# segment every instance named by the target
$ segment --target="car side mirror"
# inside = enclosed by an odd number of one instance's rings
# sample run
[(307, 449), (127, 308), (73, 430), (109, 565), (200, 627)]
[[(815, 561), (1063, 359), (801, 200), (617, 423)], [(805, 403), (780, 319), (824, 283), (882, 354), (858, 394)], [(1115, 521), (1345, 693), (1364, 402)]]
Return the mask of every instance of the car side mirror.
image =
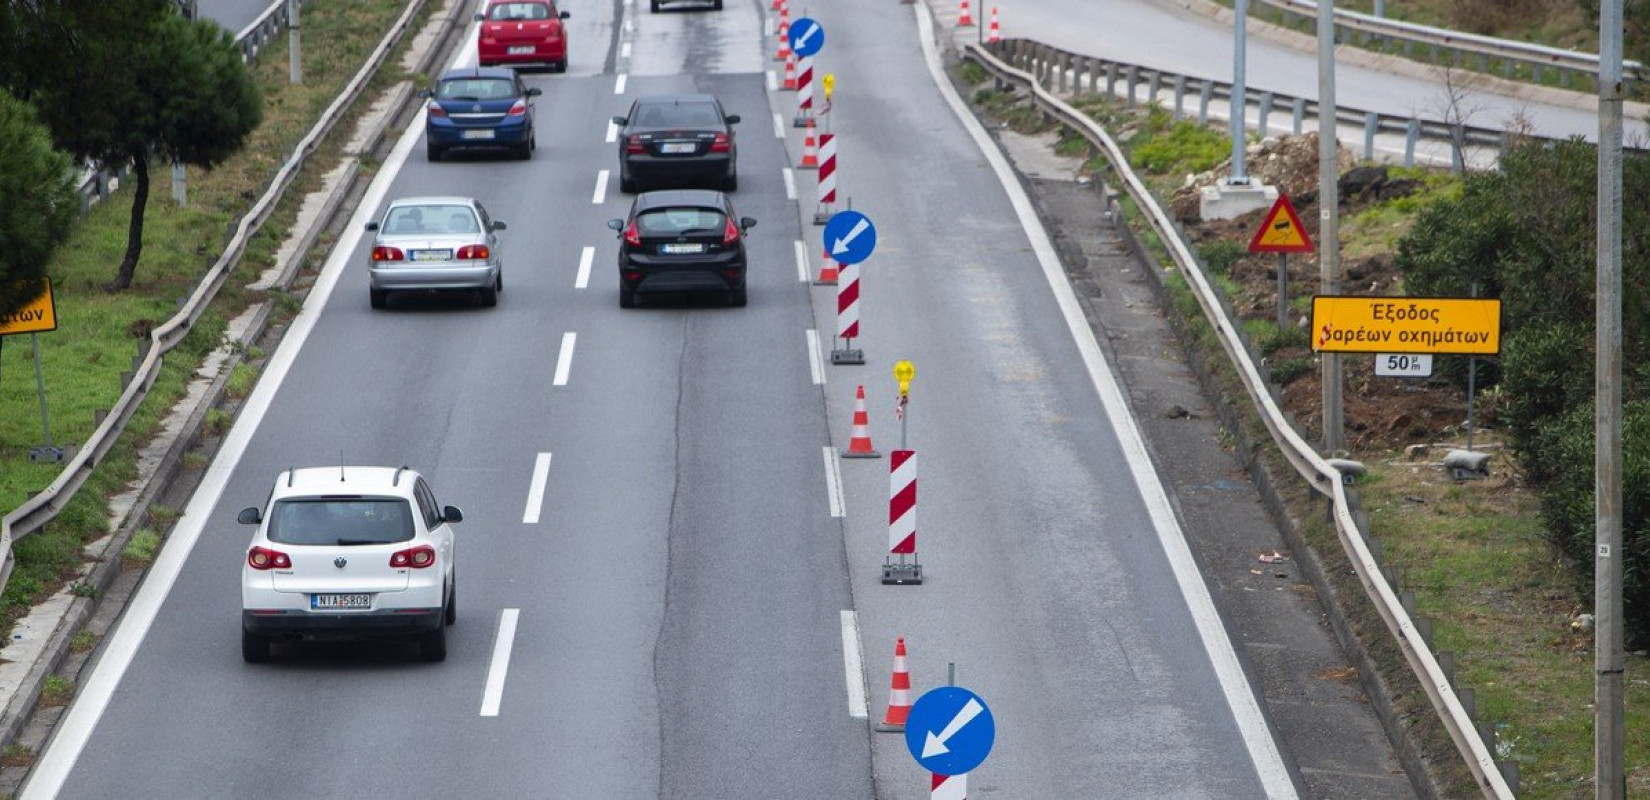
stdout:
[(491, 224), (490, 229), (495, 231), (508, 229), (505, 222), (501, 220), (494, 220)]
[(740, 220), (740, 224), (741, 230), (747, 230), (756, 226), (757, 224), (757, 220), (750, 217), (742, 217)]
[(463, 515), (460, 509), (454, 506), (449, 505), (444, 507), (442, 515), (442, 521), (453, 523), (458, 523), (463, 521)]
[(364, 230), (371, 232), (379, 230), (379, 223), (375, 221), (371, 221), (373, 222), (367, 222), (364, 226)]
[(618, 126), (623, 127), (628, 125), (628, 118), (624, 116), (615, 116), (610, 119), (612, 123)]
[(571, 16), (569, 12), (565, 11), (561, 11), (558, 15), (560, 19), (567, 19)]
[(249, 525), (253, 525), (260, 524), (262, 520), (260, 508), (250, 507), (240, 511), (237, 518), (238, 524)]
[(535, 87), (530, 87), (524, 93), (526, 97), (536, 97), (542, 95), (542, 89)]
[(479, 22), (484, 21), (485, 17), (482, 12), (478, 12), (473, 15), (473, 20)]
[(418, 91), (417, 96), (424, 99), (429, 99), (434, 97), (434, 92), (428, 88)]
[(617, 232), (622, 232), (625, 227), (625, 221), (621, 219), (610, 219), (607, 223), (607, 227)]
[(725, 118), (726, 123), (731, 125), (739, 123), (741, 121), (741, 117), (738, 115), (727, 115)]

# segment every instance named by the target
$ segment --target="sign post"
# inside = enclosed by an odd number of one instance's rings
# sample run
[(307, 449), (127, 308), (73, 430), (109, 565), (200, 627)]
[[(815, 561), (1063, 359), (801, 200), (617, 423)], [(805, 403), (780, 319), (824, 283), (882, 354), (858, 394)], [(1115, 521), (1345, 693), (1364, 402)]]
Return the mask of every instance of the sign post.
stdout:
[(857, 211), (847, 210), (833, 215), (826, 224), (823, 233), (825, 252), (843, 266), (838, 295), (839, 336), (843, 341), (843, 347), (833, 347), (831, 358), (833, 364), (864, 364), (864, 352), (852, 346), (853, 340), (859, 337), (859, 298), (858, 265), (866, 259), (875, 248), (877, 239), (876, 229), (867, 216)]
[(898, 383), (898, 399), (896, 409), (901, 425), (900, 450), (909, 450), (907, 443), (908, 403), (909, 387), (915, 373), (914, 366), (909, 360), (900, 360), (893, 366), (893, 374)]
[(30, 333), (45, 445), (30, 448), (30, 462), (59, 463), (64, 459), (64, 450), (53, 442), (46, 399), (38, 338), (38, 333), (57, 329), (57, 317), (49, 277), (42, 280), (40, 293), (35, 299), (13, 314), (0, 318), (0, 337), (24, 333)]
[(1277, 326), (1281, 332), (1289, 327), (1289, 311), (1287, 257), (1288, 253), (1309, 253), (1314, 250), (1311, 241), (1286, 195), (1280, 193), (1276, 201), (1249, 243), (1248, 249), (1249, 253), (1274, 253), (1278, 254), (1277, 271)]

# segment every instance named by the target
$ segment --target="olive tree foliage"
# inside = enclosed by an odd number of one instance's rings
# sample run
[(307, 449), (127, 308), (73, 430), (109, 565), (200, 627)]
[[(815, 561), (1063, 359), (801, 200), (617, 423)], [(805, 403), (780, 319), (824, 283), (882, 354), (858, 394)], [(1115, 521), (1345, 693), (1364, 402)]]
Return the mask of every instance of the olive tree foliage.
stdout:
[(47, 128), (38, 122), (30, 106), (0, 89), (0, 199), (0, 277), (0, 317), (12, 313), (33, 298), (52, 253), (68, 235), (78, 211), (72, 163), (68, 156), (54, 149)]

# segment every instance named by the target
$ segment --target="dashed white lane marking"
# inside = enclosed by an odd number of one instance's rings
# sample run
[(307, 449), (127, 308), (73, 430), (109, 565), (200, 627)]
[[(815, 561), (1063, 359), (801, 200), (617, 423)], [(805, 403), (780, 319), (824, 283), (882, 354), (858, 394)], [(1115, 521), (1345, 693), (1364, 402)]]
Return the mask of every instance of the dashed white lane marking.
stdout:
[(627, 42), (622, 43), (620, 50), (620, 58), (629, 59), (631, 55), (632, 43), (627, 41)]
[(806, 335), (810, 368), (813, 384), (818, 385), (824, 385), (826, 381), (822, 364), (822, 357), (820, 353), (820, 339), (815, 329), (807, 329)]
[(615, 83), (614, 90), (614, 95), (622, 95), (625, 93), (625, 89), (627, 82), (627, 75), (622, 73), (617, 76)]
[(537, 455), (531, 479), (523, 517), (523, 524), (537, 524), (540, 520), (541, 513), (548, 475), (552, 460), (552, 453), (545, 452)]
[(610, 176), (610, 170), (603, 170), (599, 171), (592, 198), (592, 204), (599, 204), (605, 203), (605, 197)]
[(796, 185), (793, 170), (789, 168), (784, 168), (782, 172), (787, 199), (793, 201), (797, 200)]
[(553, 382), (555, 386), (567, 386), (577, 336), (576, 332), (566, 332), (562, 339), (560, 351), (557, 362)]
[(480, 712), (481, 717), (497, 717), (501, 706), (502, 694), (507, 673), (519, 615), (519, 609), (508, 608), (501, 611), (499, 624), (485, 686)]
[(794, 242), (794, 248), (799, 281), (805, 283), (809, 282), (809, 272), (808, 261), (806, 253), (805, 244), (801, 239)]
[(826, 474), (827, 499), (831, 517), (836, 518), (841, 518), (845, 516), (840, 467), (837, 448), (825, 445), (823, 452)]
[(607, 126), (605, 140), (608, 143), (615, 143), (619, 129), (618, 125), (609, 120)]
[(587, 246), (582, 249), (575, 284), (576, 289), (587, 289), (595, 251), (594, 246)]
[(777, 112), (773, 114), (773, 127), (776, 138), (782, 140), (786, 138), (786, 129), (783, 116)]
[(851, 610), (841, 610), (841, 630), (843, 646), (843, 653), (849, 712), (850, 716), (856, 718), (864, 718), (868, 717), (867, 698), (856, 613)]
[(767, 90), (771, 92), (778, 90), (778, 77), (774, 70), (766, 70), (766, 82)]

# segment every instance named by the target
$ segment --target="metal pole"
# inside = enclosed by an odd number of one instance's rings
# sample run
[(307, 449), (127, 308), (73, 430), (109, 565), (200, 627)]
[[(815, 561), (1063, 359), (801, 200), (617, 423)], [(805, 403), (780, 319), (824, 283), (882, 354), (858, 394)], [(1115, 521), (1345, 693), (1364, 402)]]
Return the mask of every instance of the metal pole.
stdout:
[(42, 372), (40, 349), (38, 345), (38, 333), (31, 333), (35, 372), (37, 381), (37, 391), (41, 412), (44, 437), (46, 448), (55, 448), (51, 433), (48, 410)]
[(300, 5), (299, 0), (287, 0), (287, 7), (289, 26), (289, 82), (293, 85), (302, 84), (300, 34)]
[(1377, 17), (1386, 17), (1385, 8), (1385, 0), (1374, 0), (1374, 8), (1373, 15)]
[(1595, 582), (1595, 789), (1598, 800), (1620, 800), (1627, 796), (1624, 757), (1622, 546), (1622, 390), (1622, 330), (1621, 281), (1622, 237), (1623, 41), (1624, 5), (1622, 0), (1604, 0), (1600, 5), (1599, 114), (1597, 206), (1595, 421), (1595, 511), (1596, 533)]
[(185, 165), (181, 162), (172, 162), (172, 198), (179, 207), (184, 207), (187, 203), (187, 174)]
[[(1339, 294), (1340, 279), (1338, 217), (1338, 156), (1334, 67), (1334, 0), (1321, 0), (1318, 4), (1319, 114), (1320, 294)], [(1321, 355), (1323, 442), (1325, 453), (1333, 453), (1343, 449), (1342, 366), (1339, 354), (1326, 353)]]
[(1287, 253), (1279, 253), (1277, 271), (1277, 323), (1280, 333), (1289, 328), (1289, 312), (1287, 258)]
[(1248, 181), (1245, 162), (1246, 146), (1246, 26), (1248, 0), (1236, 0), (1234, 14), (1234, 58), (1233, 79), (1229, 107), (1229, 135), (1232, 145), (1232, 166), (1228, 183), (1236, 185), (1246, 185)]
[(955, 662), (948, 662), (947, 671), (947, 686), (955, 686)]
[[(1476, 384), (1476, 356), (1469, 356), (1469, 363), (1466, 432), (1466, 449), (1471, 452), (1474, 448), (1475, 408)], [(1471, 297), (1478, 298), (1478, 284), (1474, 282), (1471, 288)]]
[(900, 419), (900, 450), (908, 450), (907, 443), (907, 430), (909, 415), (909, 408), (908, 397), (902, 395), (900, 399), (901, 410)]

